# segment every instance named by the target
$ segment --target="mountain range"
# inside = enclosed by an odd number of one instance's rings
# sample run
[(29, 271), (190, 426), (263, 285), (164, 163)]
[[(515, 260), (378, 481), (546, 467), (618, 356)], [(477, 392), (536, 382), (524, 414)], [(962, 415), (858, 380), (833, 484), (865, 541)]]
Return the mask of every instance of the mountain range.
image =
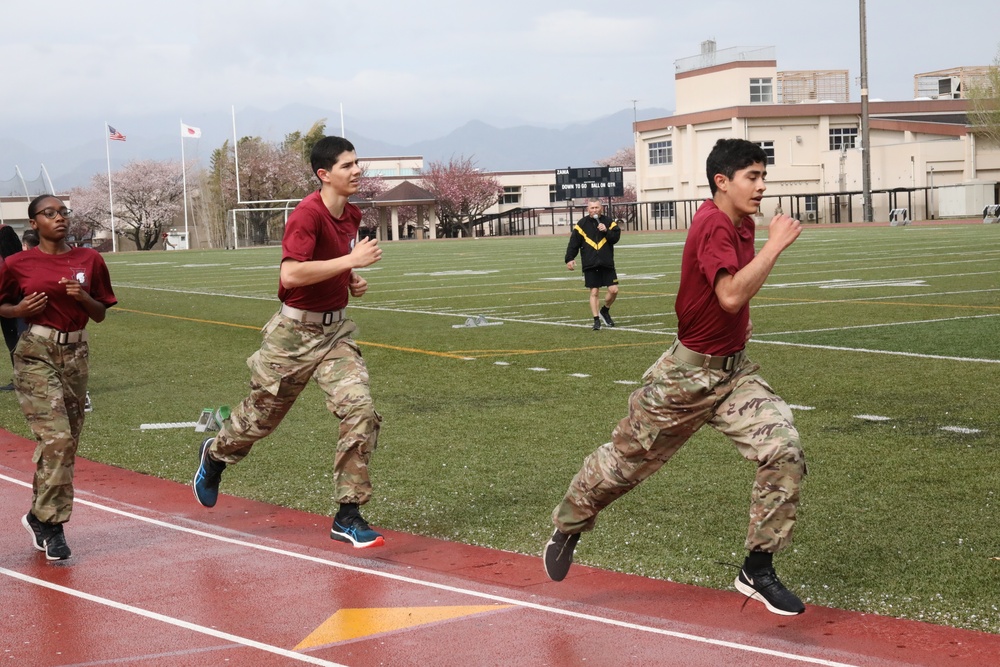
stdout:
[[(0, 130), (0, 196), (24, 194), (14, 166), (19, 169), (33, 195), (45, 190), (41, 168), (43, 164), (57, 192), (89, 184), (94, 175), (107, 173), (109, 156), (113, 171), (133, 160), (180, 159), (182, 149), (186, 163), (209, 167), (212, 152), (234, 136), (234, 123), (239, 136), (257, 136), (277, 142), (293, 131), (306, 132), (316, 121), (326, 120), (326, 133), (341, 134), (340, 112), (301, 105), (291, 105), (275, 111), (247, 108), (236, 113), (235, 123), (231, 113), (182, 121), (202, 130), (202, 138), (181, 140), (179, 120), (162, 115), (132, 116), (109, 121), (114, 128), (126, 136), (126, 141), (105, 142), (104, 120), (84, 119), (60, 123), (36, 123)], [(670, 116), (672, 111), (652, 108), (639, 110), (627, 109), (590, 121), (549, 127), (526, 125), (499, 127), (475, 119), (442, 134), (439, 128), (399, 121), (344, 118), (344, 134), (356, 145), (360, 157), (422, 156), (426, 163), (460, 157), (470, 158), (484, 171), (546, 170), (558, 168), (591, 166), (633, 143), (632, 120)]]

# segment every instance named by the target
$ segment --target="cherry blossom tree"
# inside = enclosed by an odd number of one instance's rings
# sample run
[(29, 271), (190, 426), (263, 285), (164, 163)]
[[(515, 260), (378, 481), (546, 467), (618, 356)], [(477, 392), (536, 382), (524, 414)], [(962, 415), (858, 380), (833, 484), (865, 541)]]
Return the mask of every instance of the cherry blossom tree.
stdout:
[(600, 166), (606, 166), (610, 167), (615, 166), (634, 168), (636, 164), (635, 153), (635, 147), (631, 145), (619, 149), (615, 154), (610, 157), (599, 160), (595, 163)]
[(213, 153), (208, 184), (217, 207), (215, 216), (224, 220), (228, 211), (235, 208), (250, 209), (247, 220), (251, 244), (266, 244), (284, 221), (284, 208), (276, 204), (276, 200), (298, 200), (310, 192), (315, 183), (311, 182), (310, 167), (302, 156), (299, 145), (281, 145), (255, 137), (243, 137), (239, 142), (239, 202), (236, 187), (236, 157), (228, 140)]
[[(239, 197), (237, 197), (236, 158), (231, 142), (227, 140), (212, 155), (210, 168), (206, 176), (205, 188), (212, 213), (211, 218), (210, 234), (215, 244), (221, 246), (225, 244), (229, 211), (237, 208), (250, 210), (245, 217), (249, 233), (248, 243), (259, 244), (280, 239), (286, 214), (295, 203), (320, 186), (311, 168), (310, 157), (313, 146), (325, 136), (325, 118), (314, 123), (305, 133), (295, 131), (287, 134), (281, 143), (269, 142), (259, 137), (242, 137), (238, 145), (239, 171)], [(387, 189), (381, 178), (362, 175), (358, 198), (368, 200)], [(373, 211), (366, 210), (363, 224), (378, 225)]]
[(444, 236), (453, 236), (459, 228), (468, 236), (472, 236), (472, 221), (481, 216), (488, 209), (497, 203), (503, 191), (502, 186), (497, 178), (478, 170), (471, 158), (453, 157), (446, 163), (439, 161), (431, 162), (421, 176), (427, 190), (434, 194), (437, 201), (438, 216)]
[(375, 206), (366, 206), (366, 202), (369, 202), (386, 191), (389, 187), (381, 176), (369, 175), (366, 165), (362, 162), (362, 174), (359, 184), (358, 192), (350, 199), (362, 208), (362, 220), (360, 226), (367, 234), (379, 227), (378, 210)]
[[(115, 235), (130, 239), (138, 250), (149, 250), (156, 246), (165, 227), (169, 226), (183, 210), (183, 179), (180, 161), (164, 161), (145, 160), (128, 162), (120, 171), (112, 173)], [(70, 196), (74, 212), (71, 230), (79, 239), (92, 229), (111, 230), (111, 217), (108, 193), (108, 178), (106, 174), (97, 174), (92, 179), (90, 187), (73, 189)]]

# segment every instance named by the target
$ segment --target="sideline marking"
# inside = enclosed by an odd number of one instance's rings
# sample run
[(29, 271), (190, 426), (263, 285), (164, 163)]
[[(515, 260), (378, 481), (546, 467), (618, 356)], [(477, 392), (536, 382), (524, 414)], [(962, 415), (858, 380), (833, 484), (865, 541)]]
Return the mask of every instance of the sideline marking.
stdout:
[(868, 421), (877, 422), (887, 422), (892, 420), (892, 418), (885, 416), (874, 415), (864, 414), (854, 415), (854, 418)]
[(982, 431), (979, 429), (971, 428), (955, 426), (944, 426), (939, 429), (945, 431), (963, 434), (976, 434)]
[[(861, 667), (847, 663), (843, 663), (744, 644), (649, 626), (496, 595), (423, 580), (382, 570), (368, 569), (239, 539), (222, 536), (117, 509), (91, 501), (78, 498), (74, 502), (96, 509), (161, 527), (226, 543), (301, 560), (343, 570), (488, 600), (551, 614), (706, 644), (829, 667)], [(30, 489), (30, 483), (0, 474), (0, 480), (11, 482)], [(29, 581), (30, 577), (0, 567), (0, 573)], [(56, 585), (37, 579), (38, 584), (51, 587)], [(345, 667), (336, 663), (316, 662), (318, 664)], [(163, 616), (169, 622), (186, 623), (182, 621), (175, 621)], [(290, 653), (297, 658), (308, 657), (298, 654)], [(70, 589), (65, 589), (69, 594), (78, 595)], [(79, 593), (81, 597), (89, 594)], [(147, 614), (154, 613), (137, 610)]]
[[(259, 331), (262, 327), (201, 319), (123, 308), (115, 308), (120, 312), (127, 312), (135, 314), (207, 324), (254, 330)], [(427, 350), (356, 340), (358, 344), (367, 346), (426, 355), (465, 360), (470, 358), (454, 354)]]
[(72, 596), (189, 630), (274, 654), (301, 662), (329, 667), (348, 667), (341, 664), (320, 659), (310, 655), (298, 653), (260, 642), (203, 626), (105, 598), (66, 587), (0, 567), (0, 573), (27, 583), (43, 587)]

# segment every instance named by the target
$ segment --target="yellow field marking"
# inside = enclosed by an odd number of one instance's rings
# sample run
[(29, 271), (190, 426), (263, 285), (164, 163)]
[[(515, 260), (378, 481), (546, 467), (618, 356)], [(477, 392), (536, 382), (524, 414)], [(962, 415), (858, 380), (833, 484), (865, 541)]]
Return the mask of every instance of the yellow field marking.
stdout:
[(481, 357), (509, 356), (543, 354), (548, 353), (571, 352), (586, 351), (599, 349), (618, 348), (649, 346), (664, 346), (664, 341), (660, 340), (651, 342), (579, 347), (546, 349), (538, 350), (498, 350), (494, 349), (472, 350), (466, 350), (452, 351), (457, 355), (465, 354)]
[(396, 608), (340, 609), (296, 646), (293, 650), (300, 651), (314, 647), (342, 642), (386, 632), (390, 632), (427, 624), (508, 608), (513, 605), (478, 605), (469, 606), (410, 607)]
[[(262, 327), (187, 317), (116, 307), (117, 311), (191, 322), (208, 324), (259, 331)], [(357, 340), (357, 344), (368, 346), (439, 357), (458, 359), (465, 359), (462, 355), (444, 352), (438, 352), (427, 350), (376, 343)]]
[(259, 326), (246, 325), (231, 323), (173, 315), (123, 308), (115, 306), (113, 311), (124, 312), (184, 321), (247, 329), (260, 331), (261, 327)]

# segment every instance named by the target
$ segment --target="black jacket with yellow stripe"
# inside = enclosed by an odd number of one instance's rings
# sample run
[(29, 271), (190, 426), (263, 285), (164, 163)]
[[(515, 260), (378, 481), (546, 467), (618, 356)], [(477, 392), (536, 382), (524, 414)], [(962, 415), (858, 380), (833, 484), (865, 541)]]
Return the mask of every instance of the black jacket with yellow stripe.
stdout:
[[(614, 268), (614, 246), (620, 238), (621, 229), (617, 222), (602, 214), (597, 221), (589, 215), (581, 219), (574, 227), (566, 252), (565, 259), (566, 264), (574, 259), (579, 251), (581, 255), (582, 270), (586, 270), (598, 268)], [(605, 225), (607, 231), (601, 232), (597, 230), (599, 222)]]

